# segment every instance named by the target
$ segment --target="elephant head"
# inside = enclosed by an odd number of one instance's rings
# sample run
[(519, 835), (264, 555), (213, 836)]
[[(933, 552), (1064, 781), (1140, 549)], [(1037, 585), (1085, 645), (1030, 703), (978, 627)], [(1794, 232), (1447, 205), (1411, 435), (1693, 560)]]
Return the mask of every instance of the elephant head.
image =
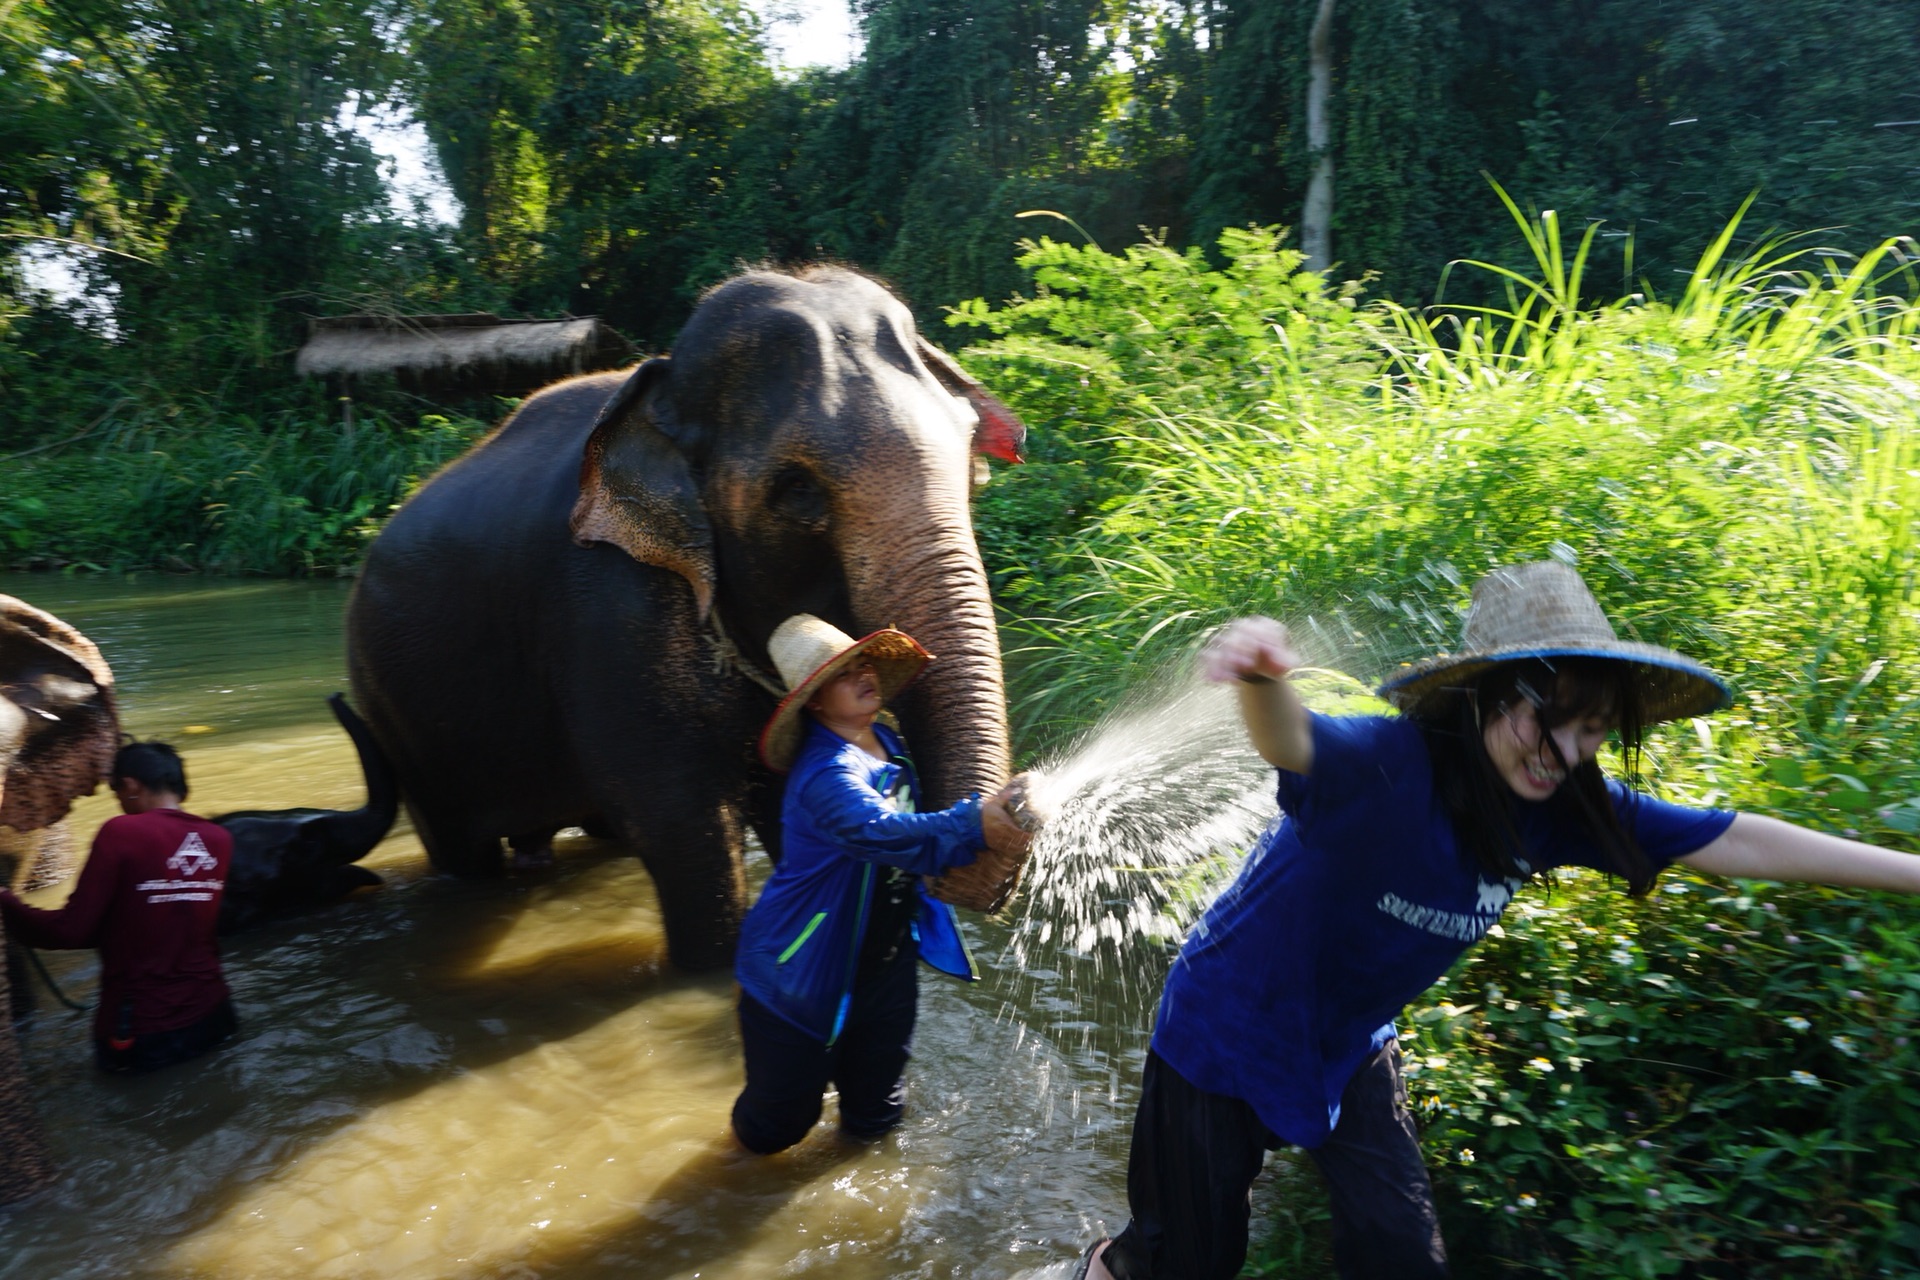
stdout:
[[(34, 832), (63, 818), (75, 798), (93, 791), (110, 769), (119, 738), (110, 671), (90, 641), (63, 622), (10, 596), (0, 596), (0, 825), (21, 833)], [(23, 1197), (43, 1187), (54, 1176), (46, 1145), (26, 1091), (24, 1074), (13, 1037), (0, 1032), (0, 1204)], [(13, 1007), (4, 970), (0, 968), (0, 1007)]]
[(985, 472), (980, 452), (1017, 461), (1023, 430), (1013, 415), (918, 335), (908, 309), (872, 280), (842, 268), (815, 267), (793, 275), (753, 271), (718, 286), (699, 305), (668, 356), (641, 364), (603, 409), (586, 447), (572, 529), (579, 543), (607, 542), (686, 579), (703, 618), (715, 617), (747, 659), (767, 669), (766, 643), (780, 621), (811, 612), (858, 636), (891, 624), (911, 633), (938, 658), (897, 707), (932, 802), (942, 806), (1005, 781), (1010, 756), (997, 630), (969, 513), (971, 492)]
[(38, 830), (63, 818), (76, 797), (92, 792), (109, 771), (120, 738), (110, 670), (91, 641), (66, 623), (11, 596), (0, 596), (0, 826), (23, 832)]

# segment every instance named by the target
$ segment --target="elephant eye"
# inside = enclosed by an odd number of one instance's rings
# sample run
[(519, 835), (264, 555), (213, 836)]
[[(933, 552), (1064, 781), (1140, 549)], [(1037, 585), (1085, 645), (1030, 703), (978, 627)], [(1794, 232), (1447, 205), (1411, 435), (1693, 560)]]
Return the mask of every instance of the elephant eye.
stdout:
[(782, 468), (775, 476), (769, 493), (769, 504), (775, 511), (792, 520), (809, 525), (821, 525), (826, 521), (829, 510), (828, 495), (815, 477), (805, 468), (796, 465)]

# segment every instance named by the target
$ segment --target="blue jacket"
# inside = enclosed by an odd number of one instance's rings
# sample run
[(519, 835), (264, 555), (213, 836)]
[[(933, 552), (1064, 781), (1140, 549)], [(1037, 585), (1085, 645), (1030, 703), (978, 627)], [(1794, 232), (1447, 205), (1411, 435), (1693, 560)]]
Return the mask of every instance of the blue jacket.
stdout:
[[(902, 765), (878, 760), (809, 718), (803, 742), (787, 782), (783, 806), (784, 855), (743, 922), (735, 976), (746, 993), (805, 1032), (831, 1045), (841, 1032), (850, 1002), (857, 961), (866, 930), (876, 863), (930, 876), (972, 861), (984, 844), (978, 795), (937, 813), (899, 812), (887, 798), (898, 780)], [(969, 980), (978, 978), (951, 907), (932, 899), (917, 885), (920, 901), (913, 931), (922, 958), (940, 971)], [(889, 756), (905, 756), (902, 740), (883, 724), (874, 726)], [(910, 790), (916, 810), (921, 799), (916, 777)]]

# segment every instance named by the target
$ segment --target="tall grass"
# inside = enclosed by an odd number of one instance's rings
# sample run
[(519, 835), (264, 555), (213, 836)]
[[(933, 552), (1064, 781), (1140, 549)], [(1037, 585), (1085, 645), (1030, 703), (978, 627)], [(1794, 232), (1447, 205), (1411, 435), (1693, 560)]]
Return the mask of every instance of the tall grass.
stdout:
[[(1229, 233), (1222, 268), (1153, 242), (1117, 255), (1044, 241), (1026, 247), (1036, 296), (957, 309), (952, 320), (990, 331), (965, 359), (1030, 418), (1037, 462), (997, 478), (979, 521), (1007, 619), (1017, 716), (1034, 745), (1089, 723), (1126, 686), (1227, 617), (1266, 612), (1290, 624), (1313, 660), (1370, 680), (1456, 641), (1468, 583), (1495, 565), (1556, 555), (1576, 564), (1624, 635), (1682, 648), (1731, 677), (1739, 694), (1731, 712), (1656, 734), (1647, 753), (1653, 783), (1670, 798), (1766, 811), (1920, 852), (1920, 805), (1920, 327), (1912, 244), (1894, 241), (1855, 261), (1776, 239), (1736, 255), (1737, 217), (1670, 299), (1645, 292), (1597, 306), (1581, 300), (1595, 228), (1570, 245), (1554, 215), (1514, 211), (1537, 261), (1531, 275), (1468, 262), (1453, 270), (1495, 272), (1505, 304), (1421, 312), (1327, 292), (1271, 234)], [(1407, 1043), (1453, 1238), (1471, 1264), (1562, 1276), (1920, 1274), (1920, 1053), (1906, 1038), (1920, 1009), (1920, 932), (1905, 901), (1801, 889), (1716, 888), (1677, 876), (1674, 893), (1641, 905), (1575, 880), (1464, 964), (1409, 1021)]]

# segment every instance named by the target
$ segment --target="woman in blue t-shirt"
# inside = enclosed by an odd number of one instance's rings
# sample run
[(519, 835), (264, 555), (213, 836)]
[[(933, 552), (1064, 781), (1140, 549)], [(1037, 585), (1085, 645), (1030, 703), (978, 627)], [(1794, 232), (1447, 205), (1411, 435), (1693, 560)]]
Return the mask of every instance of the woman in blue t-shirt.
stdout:
[(1645, 726), (1717, 710), (1729, 701), (1725, 685), (1706, 668), (1664, 647), (1619, 641), (1591, 593), (1567, 565), (1545, 561), (1496, 571), (1475, 585), (1461, 650), (1401, 669), (1380, 691), (1406, 714), (1399, 717), (1325, 717), (1307, 711), (1283, 678), (1299, 661), (1280, 623), (1251, 617), (1225, 627), (1201, 658), (1208, 679), (1236, 682), (1243, 719), (1257, 752), (1278, 769), (1281, 816), (1263, 835), (1237, 878), (1196, 924), (1168, 975), (1144, 1074), (1129, 1163), (1130, 1225), (1116, 1238), (1089, 1246), (1076, 1275), (1103, 1280), (1225, 1280), (1239, 1272), (1247, 1248), (1248, 1192), (1269, 1148), (1289, 1143), (1308, 1149), (1329, 1186), (1336, 1267), (1344, 1278), (1446, 1276), (1445, 1252), (1401, 1079), (1393, 1019), (1485, 934), (1527, 879), (1563, 864), (1616, 874), (1638, 895), (1673, 861), (1713, 874), (1920, 892), (1920, 859), (1750, 814), (1682, 808), (1636, 793), (1601, 775), (1594, 756), (1615, 732), (1632, 773)]

